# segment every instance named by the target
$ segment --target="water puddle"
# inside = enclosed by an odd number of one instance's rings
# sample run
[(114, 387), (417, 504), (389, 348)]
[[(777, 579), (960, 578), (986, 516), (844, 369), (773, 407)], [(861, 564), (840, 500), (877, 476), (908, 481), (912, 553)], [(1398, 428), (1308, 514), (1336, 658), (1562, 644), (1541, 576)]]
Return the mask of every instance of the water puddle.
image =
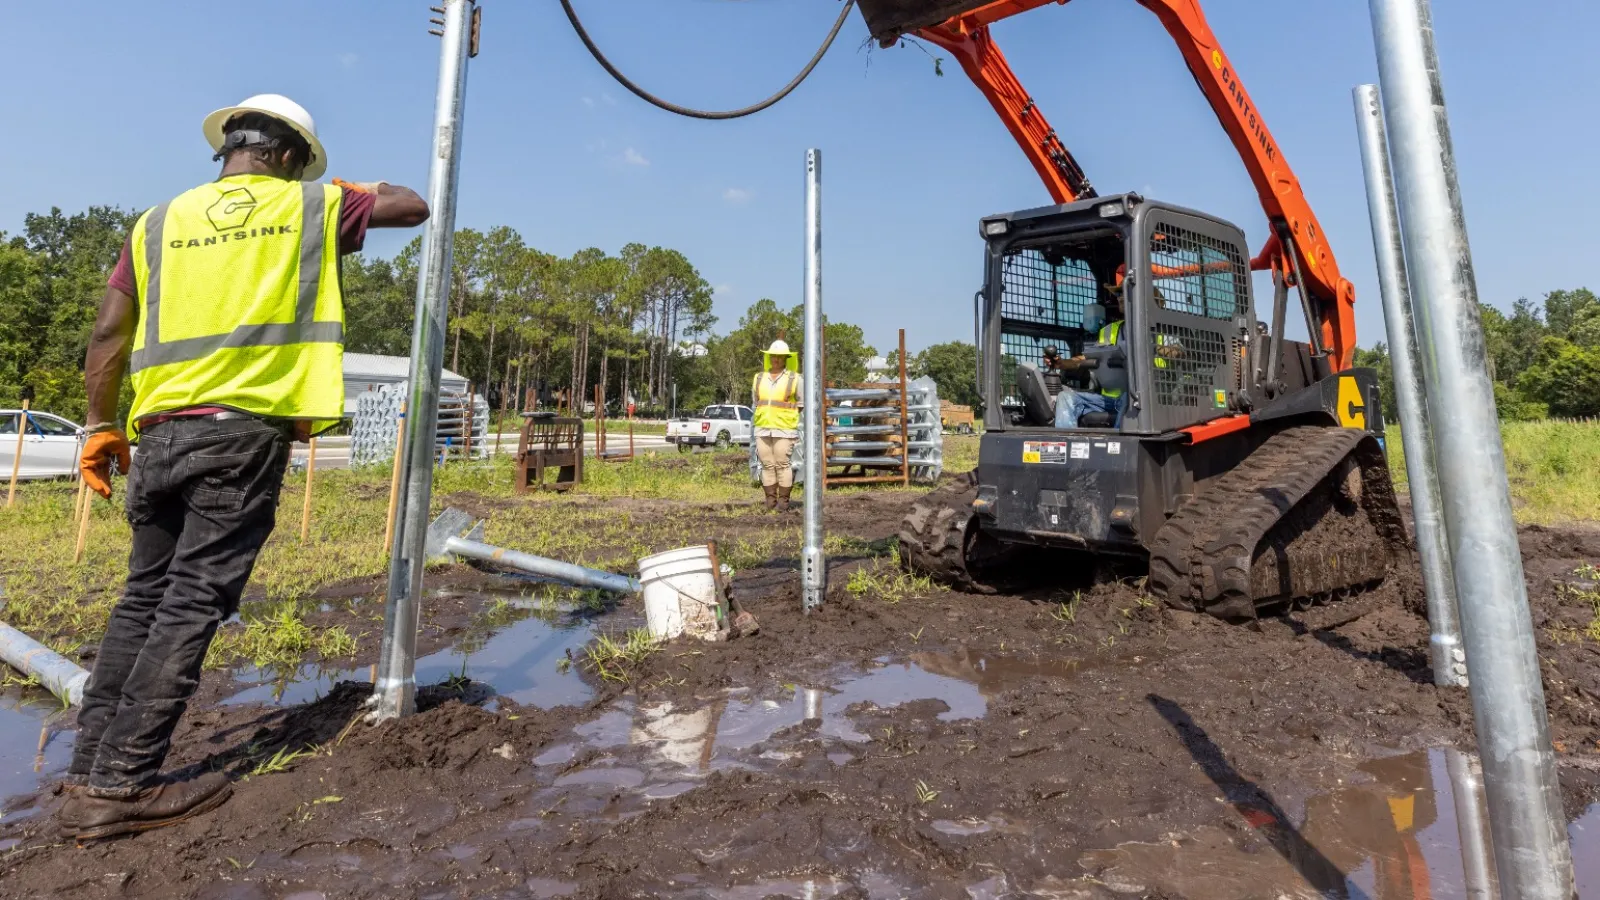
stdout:
[[(572, 669), (562, 665), (569, 652), (575, 654), (593, 637), (587, 621), (519, 594), (493, 607), (451, 647), (417, 659), (417, 684), (434, 684), (459, 675), (493, 686), (494, 691), (520, 703), (545, 708), (586, 703), (593, 692)], [(328, 693), (341, 680), (369, 681), (371, 668), (327, 669), (317, 666), (304, 666), (287, 674), (248, 668), (236, 672), (236, 679), (250, 686), (228, 697), (226, 704), (260, 703), (288, 705), (310, 702)]]
[[(1471, 757), (1445, 748), (1370, 761), (1360, 767), (1372, 781), (1309, 798), (1297, 823), (1279, 809), (1242, 805), (1235, 808), (1251, 832), (1242, 840), (1230, 829), (1205, 828), (1170, 836), (1162, 843), (1132, 843), (1083, 855), (1077, 862), (1115, 892), (1177, 895), (1195, 900), (1260, 898), (1390, 900), (1472, 900), (1495, 896), (1493, 864), (1484, 834), (1487, 827), (1481, 797), (1481, 778)], [(1570, 827), (1579, 896), (1600, 896), (1600, 804), (1594, 805)]]
[(75, 716), (53, 696), (41, 689), (11, 687), (0, 690), (0, 822), (9, 823), (32, 814), (35, 809), (26, 800), (14, 807), (5, 800), (35, 791), (42, 782), (64, 773), (70, 761), (75, 731)]

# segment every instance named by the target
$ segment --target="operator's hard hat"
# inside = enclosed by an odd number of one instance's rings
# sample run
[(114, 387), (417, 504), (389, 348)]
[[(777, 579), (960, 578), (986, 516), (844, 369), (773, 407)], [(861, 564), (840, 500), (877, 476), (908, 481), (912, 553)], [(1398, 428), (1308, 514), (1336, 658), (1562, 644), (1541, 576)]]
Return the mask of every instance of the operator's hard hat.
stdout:
[(785, 340), (779, 339), (774, 341), (764, 353), (769, 356), (780, 355), (791, 355), (791, 351)]
[(221, 151), (226, 138), (224, 128), (228, 121), (243, 113), (260, 113), (281, 121), (297, 132), (310, 146), (311, 156), (302, 174), (302, 181), (315, 181), (323, 175), (327, 168), (326, 152), (316, 133), (316, 127), (312, 116), (300, 105), (287, 97), (277, 94), (257, 94), (246, 99), (236, 106), (216, 110), (205, 118), (202, 129), (213, 150)]

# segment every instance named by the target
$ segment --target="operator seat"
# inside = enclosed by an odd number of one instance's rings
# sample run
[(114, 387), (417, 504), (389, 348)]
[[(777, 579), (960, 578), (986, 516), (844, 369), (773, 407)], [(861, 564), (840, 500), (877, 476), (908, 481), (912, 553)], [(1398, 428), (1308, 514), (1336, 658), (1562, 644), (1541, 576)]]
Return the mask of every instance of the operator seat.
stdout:
[(1032, 363), (1018, 363), (1016, 371), (1018, 392), (1024, 403), (1024, 415), (1028, 424), (1040, 426), (1050, 426), (1054, 424), (1054, 398), (1041, 371)]

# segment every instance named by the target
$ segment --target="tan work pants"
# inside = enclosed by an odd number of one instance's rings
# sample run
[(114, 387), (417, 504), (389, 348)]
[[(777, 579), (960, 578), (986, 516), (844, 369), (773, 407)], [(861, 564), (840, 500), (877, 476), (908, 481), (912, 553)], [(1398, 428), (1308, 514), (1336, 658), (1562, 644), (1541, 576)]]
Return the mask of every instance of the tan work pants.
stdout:
[(764, 487), (776, 485), (782, 487), (791, 487), (793, 483), (793, 473), (791, 465), (791, 456), (796, 439), (783, 437), (761, 437), (756, 437), (758, 458), (761, 465), (761, 479)]

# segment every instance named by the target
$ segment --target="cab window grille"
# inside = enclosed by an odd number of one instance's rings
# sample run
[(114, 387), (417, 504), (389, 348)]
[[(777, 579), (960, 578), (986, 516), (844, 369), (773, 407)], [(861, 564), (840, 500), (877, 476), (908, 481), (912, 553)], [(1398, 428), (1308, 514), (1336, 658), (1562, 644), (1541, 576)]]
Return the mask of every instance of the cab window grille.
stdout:
[(1002, 263), (1002, 284), (1001, 315), (1003, 319), (1045, 326), (1076, 329), (1081, 327), (1084, 307), (1097, 301), (1098, 291), (1096, 281), (1087, 263), (1078, 259), (1066, 259), (1059, 265), (1051, 265), (1038, 250), (1025, 249), (1010, 253)]
[(1054, 343), (1062, 355), (1070, 356), (1070, 350), (1065, 344), (1048, 339), (1016, 334), (1002, 334), (1002, 354), (1000, 362), (1000, 383), (1003, 394), (1008, 397), (1018, 397), (1016, 374), (1018, 363), (1027, 363), (1043, 369), (1043, 348)]
[(1228, 321), (1248, 311), (1248, 266), (1241, 249), (1228, 241), (1162, 223), (1153, 230), (1149, 246), (1152, 280), (1156, 302), (1164, 309)]
[(1159, 323), (1150, 329), (1155, 352), (1154, 378), (1157, 404), (1195, 408), (1210, 408), (1214, 406), (1213, 377), (1217, 368), (1228, 364), (1228, 341), (1222, 332), (1205, 329)]

